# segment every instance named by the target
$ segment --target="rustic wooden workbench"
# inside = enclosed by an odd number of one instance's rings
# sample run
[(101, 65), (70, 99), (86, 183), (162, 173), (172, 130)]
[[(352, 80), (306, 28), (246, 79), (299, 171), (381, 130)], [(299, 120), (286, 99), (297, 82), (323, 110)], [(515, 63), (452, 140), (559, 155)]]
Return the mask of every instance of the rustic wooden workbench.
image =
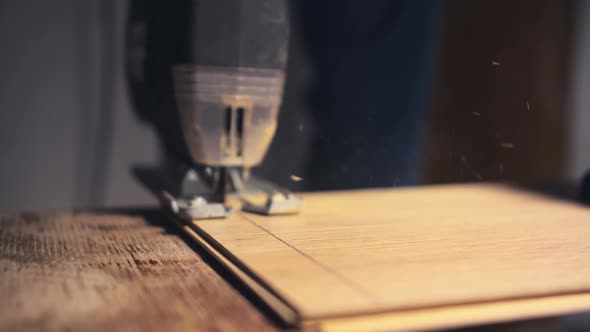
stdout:
[(216, 331), (272, 331), (278, 328), (214, 270), (200, 249), (183, 240), (183, 235), (155, 210), (113, 213), (27, 213), (0, 216), (0, 331)]

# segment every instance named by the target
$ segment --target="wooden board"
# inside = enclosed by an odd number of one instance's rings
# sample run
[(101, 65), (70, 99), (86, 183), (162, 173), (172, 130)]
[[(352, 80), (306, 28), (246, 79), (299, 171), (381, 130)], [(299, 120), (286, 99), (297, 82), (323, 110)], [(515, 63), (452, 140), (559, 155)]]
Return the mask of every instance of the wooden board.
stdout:
[(201, 256), (197, 246), (191, 248), (192, 239), (181, 238), (182, 233), (163, 215), (157, 212), (123, 212), (115, 213), (32, 213), (0, 215), (0, 331), (276, 331), (275, 327), (232, 286), (225, 281)]
[(386, 329), (413, 330), (441, 328), (562, 314), (590, 310), (590, 208), (527, 192), (505, 185), (471, 185), (441, 186), (413, 189), (380, 190), (307, 194), (304, 212), (295, 216), (268, 217), (239, 213), (226, 220), (210, 220), (194, 221), (197, 238), (225, 263), (249, 278), (243, 282), (266, 289), (272, 301), (279, 300), (294, 311), (294, 318), (303, 326), (328, 330), (355, 330)]

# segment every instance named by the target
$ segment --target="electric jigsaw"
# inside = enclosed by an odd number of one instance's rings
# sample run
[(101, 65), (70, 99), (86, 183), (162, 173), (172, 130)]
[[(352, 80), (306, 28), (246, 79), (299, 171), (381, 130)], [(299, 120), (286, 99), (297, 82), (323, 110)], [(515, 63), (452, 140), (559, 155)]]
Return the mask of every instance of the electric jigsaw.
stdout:
[(171, 150), (184, 152), (178, 155), (170, 154), (165, 166), (155, 171), (135, 170), (139, 178), (159, 196), (166, 207), (181, 219), (225, 218), (233, 208), (227, 201), (237, 201), (244, 211), (269, 215), (295, 213), (301, 209), (303, 201), (287, 190), (251, 175), (250, 170), (261, 163), (275, 134), (284, 85), (288, 50), (289, 28), (287, 1), (283, 0), (196, 0), (190, 2), (188, 17), (182, 33), (171, 37), (181, 40), (180, 54), (170, 63), (175, 103), (174, 108), (167, 111), (171, 117), (178, 117), (178, 129), (182, 134), (182, 142)]

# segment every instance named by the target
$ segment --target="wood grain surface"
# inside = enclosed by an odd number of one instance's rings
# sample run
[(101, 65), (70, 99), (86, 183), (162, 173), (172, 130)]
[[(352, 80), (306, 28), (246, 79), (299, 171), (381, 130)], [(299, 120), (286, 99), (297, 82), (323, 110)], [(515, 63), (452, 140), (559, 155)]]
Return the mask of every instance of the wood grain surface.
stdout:
[[(328, 330), (340, 330), (354, 323), (366, 330), (368, 326), (396, 326), (403, 330), (442, 328), (570, 313), (590, 309), (590, 208), (529, 192), (507, 185), (477, 184), (390, 190), (377, 190), (307, 194), (303, 213), (291, 216), (267, 217), (248, 214), (234, 214), (231, 219), (195, 221), (196, 229), (224, 256), (253, 275), (295, 309), (301, 322), (318, 322)], [(365, 318), (371, 316), (375, 323), (367, 325)]]
[(57, 213), (4, 215), (0, 217), (0, 331), (242, 331), (273, 331), (277, 329), (257, 309), (205, 262), (201, 256), (180, 237), (175, 227), (158, 212), (133, 213)]

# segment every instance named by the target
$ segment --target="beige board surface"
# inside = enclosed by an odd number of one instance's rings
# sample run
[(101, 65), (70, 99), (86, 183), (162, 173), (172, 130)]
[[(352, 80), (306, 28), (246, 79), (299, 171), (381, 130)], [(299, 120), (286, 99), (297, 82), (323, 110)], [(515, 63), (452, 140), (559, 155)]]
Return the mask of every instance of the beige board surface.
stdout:
[[(386, 314), (381, 323), (395, 321), (410, 313), (425, 315), (418, 321), (430, 321), (425, 328), (461, 326), (461, 315), (467, 324), (523, 318), (590, 309), (590, 291), (590, 208), (518, 189), (507, 185), (479, 184), (397, 189), (304, 194), (305, 210), (299, 215), (270, 217), (239, 213), (226, 220), (206, 220), (194, 222), (198, 229), (218, 251), (275, 293), (298, 312), (300, 322), (325, 322), (324, 326), (338, 326), (339, 320), (353, 317), (357, 324), (363, 315)], [(469, 311), (456, 310), (453, 319), (435, 318), (447, 309), (460, 307)], [(513, 310), (524, 300), (526, 310)], [(545, 305), (536, 305), (536, 299), (548, 301)], [(418, 329), (418, 325), (409, 325), (406, 329)], [(486, 315), (486, 309), (493, 309)]]

